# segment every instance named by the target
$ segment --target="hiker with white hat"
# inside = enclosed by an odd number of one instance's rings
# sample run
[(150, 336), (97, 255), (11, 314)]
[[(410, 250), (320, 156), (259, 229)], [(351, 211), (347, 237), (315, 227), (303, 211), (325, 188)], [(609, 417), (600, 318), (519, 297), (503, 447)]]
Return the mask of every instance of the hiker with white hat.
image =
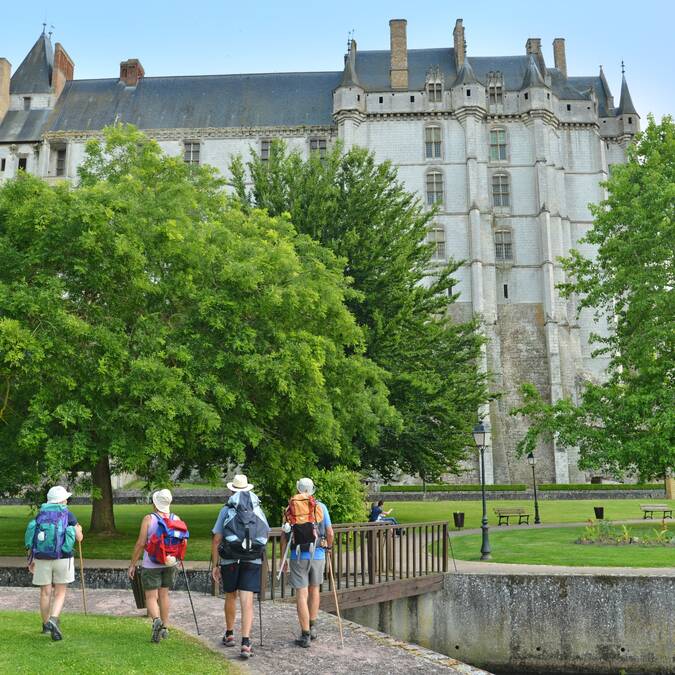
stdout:
[(42, 621), (42, 633), (51, 635), (52, 640), (59, 641), (63, 637), (60, 625), (60, 616), (65, 600), (67, 585), (73, 582), (75, 577), (75, 567), (73, 559), (74, 542), (83, 540), (82, 529), (73, 513), (68, 510), (67, 501), (71, 494), (62, 486), (54, 486), (47, 492), (47, 501), (42, 504), (36, 517), (29, 522), (25, 534), (25, 546), (29, 550), (28, 567), (33, 576), (32, 584), (40, 587), (40, 609)]
[(227, 647), (235, 647), (234, 632), (238, 594), (241, 612), (241, 657), (247, 659), (253, 655), (250, 636), (253, 619), (253, 595), (260, 592), (261, 582), (262, 559), (269, 534), (269, 527), (258, 498), (252, 491), (253, 486), (244, 474), (238, 474), (226, 485), (232, 493), (227, 503), (221, 510), (212, 530), (212, 577), (217, 584), (222, 580), (225, 597), (224, 613), (226, 630), (221, 642)]
[(167, 488), (153, 492), (152, 499), (154, 511), (143, 518), (128, 570), (128, 575), (132, 580), (137, 572), (136, 565), (142, 553), (141, 579), (144, 591), (148, 615), (152, 620), (151, 642), (157, 643), (168, 637), (168, 627), (170, 608), (169, 591), (174, 585), (177, 574), (177, 558), (173, 555), (155, 556), (153, 552), (153, 544), (157, 544), (167, 522), (171, 524), (171, 533), (176, 534), (183, 528), (187, 534), (187, 527), (175, 514), (171, 513), (172, 494)]

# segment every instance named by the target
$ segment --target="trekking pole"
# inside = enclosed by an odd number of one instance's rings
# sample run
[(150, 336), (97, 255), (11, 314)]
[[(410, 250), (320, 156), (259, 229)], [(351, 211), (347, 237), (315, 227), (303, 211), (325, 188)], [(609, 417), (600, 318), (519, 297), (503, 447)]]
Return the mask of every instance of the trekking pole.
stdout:
[(458, 572), (452, 544), (451, 538), (448, 534), (448, 541), (452, 558), (455, 572), (456, 573)]
[(291, 537), (289, 532), (286, 548), (282, 557), (280, 566), (278, 571), (277, 580), (279, 581), (281, 578), (288, 553), (291, 543)]
[(342, 648), (344, 648), (344, 642), (343, 629), (338, 600), (335, 582), (333, 574), (332, 565), (332, 556), (330, 551), (328, 551), (328, 566), (332, 589), (333, 589), (334, 600), (335, 604), (338, 621), (339, 628)]
[(197, 631), (197, 635), (200, 635), (200, 632), (195, 610), (191, 595), (189, 584), (186, 572), (184, 566), (182, 559), (180, 563), (184, 576), (187, 591), (195, 623)]
[(88, 614), (85, 586), (83, 559), (81, 541), (78, 541), (79, 556), (80, 564), (81, 586), (83, 602), (84, 612), (86, 616)]

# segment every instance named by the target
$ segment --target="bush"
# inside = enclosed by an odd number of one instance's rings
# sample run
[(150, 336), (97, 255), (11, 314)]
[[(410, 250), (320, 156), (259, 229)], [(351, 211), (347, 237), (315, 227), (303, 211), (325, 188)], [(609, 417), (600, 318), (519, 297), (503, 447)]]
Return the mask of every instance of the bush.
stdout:
[[(460, 484), (456, 485), (448, 484), (429, 484), (425, 486), (427, 492), (477, 492), (481, 491), (481, 485), (477, 484)], [(423, 492), (425, 488), (421, 485), (387, 485), (380, 488), (380, 492)], [(486, 491), (496, 492), (501, 491), (525, 491), (528, 487), (523, 484), (504, 485), (504, 484), (485, 485)]]
[(537, 487), (543, 491), (592, 491), (597, 490), (601, 491), (632, 490), (657, 490), (664, 489), (664, 484), (593, 484), (586, 483), (582, 484), (542, 484)]
[(327, 505), (332, 523), (363, 522), (366, 518), (366, 489), (359, 474), (342, 467), (337, 467), (330, 470), (318, 470), (311, 475), (316, 485), (316, 498)]

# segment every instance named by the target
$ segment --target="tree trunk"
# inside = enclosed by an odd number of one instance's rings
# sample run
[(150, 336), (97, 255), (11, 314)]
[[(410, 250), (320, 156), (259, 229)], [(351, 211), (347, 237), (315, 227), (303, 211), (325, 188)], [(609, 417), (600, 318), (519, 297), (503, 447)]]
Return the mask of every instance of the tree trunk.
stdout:
[(93, 484), (100, 492), (100, 499), (92, 499), (92, 510), (90, 531), (97, 533), (108, 533), (112, 534), (116, 533), (113, 506), (113, 499), (109, 459), (107, 454), (101, 457), (92, 472), (92, 480)]

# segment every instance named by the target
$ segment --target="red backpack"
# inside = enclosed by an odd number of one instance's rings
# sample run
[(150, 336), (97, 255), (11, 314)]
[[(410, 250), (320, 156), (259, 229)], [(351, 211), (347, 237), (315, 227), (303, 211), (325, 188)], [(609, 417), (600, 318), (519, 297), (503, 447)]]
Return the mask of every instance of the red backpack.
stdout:
[(151, 561), (160, 564), (166, 564), (166, 556), (172, 556), (177, 560), (182, 561), (185, 556), (189, 534), (186, 523), (171, 513), (168, 517), (160, 517), (156, 512), (150, 515), (156, 516), (158, 522), (156, 530), (147, 542), (145, 549)]

